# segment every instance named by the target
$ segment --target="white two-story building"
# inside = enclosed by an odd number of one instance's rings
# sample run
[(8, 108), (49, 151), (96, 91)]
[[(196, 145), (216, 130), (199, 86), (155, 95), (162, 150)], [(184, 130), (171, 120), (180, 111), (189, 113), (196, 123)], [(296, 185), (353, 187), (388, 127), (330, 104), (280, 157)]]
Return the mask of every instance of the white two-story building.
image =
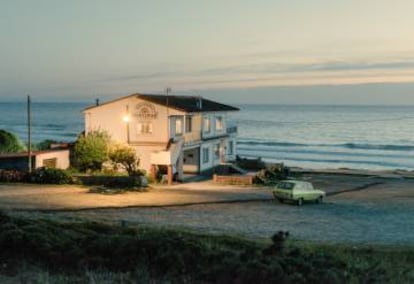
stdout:
[(118, 142), (126, 143), (135, 148), (137, 155), (140, 159), (140, 167), (155, 175), (158, 168), (167, 168), (168, 180), (170, 184), (173, 176), (176, 172), (181, 179), (184, 172), (197, 174), (211, 170), (214, 166), (236, 159), (236, 146), (237, 126), (228, 126), (227, 119), (229, 113), (240, 110), (238, 108), (195, 96), (173, 96), (159, 95), (133, 94), (114, 100), (84, 109), (85, 121), (85, 134), (95, 130), (104, 130), (110, 135), (112, 139)]

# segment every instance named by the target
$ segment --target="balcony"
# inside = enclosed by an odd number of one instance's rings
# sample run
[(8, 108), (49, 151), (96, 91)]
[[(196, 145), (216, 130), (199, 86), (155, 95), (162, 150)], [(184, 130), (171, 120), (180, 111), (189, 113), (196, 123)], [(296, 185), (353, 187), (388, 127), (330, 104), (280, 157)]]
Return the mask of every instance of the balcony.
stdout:
[(238, 130), (237, 126), (229, 126), (228, 128), (227, 126), (226, 133), (229, 134), (235, 134), (239, 131)]
[(201, 140), (202, 134), (201, 136), (201, 131), (192, 131), (194, 132), (185, 133), (184, 136), (184, 142), (186, 143), (199, 142)]
[(183, 145), (183, 141), (184, 140), (180, 139), (176, 141), (175, 141), (170, 144), (168, 149), (160, 151), (154, 151), (151, 155), (151, 164), (158, 165), (172, 165), (176, 163), (180, 154), (181, 154)]

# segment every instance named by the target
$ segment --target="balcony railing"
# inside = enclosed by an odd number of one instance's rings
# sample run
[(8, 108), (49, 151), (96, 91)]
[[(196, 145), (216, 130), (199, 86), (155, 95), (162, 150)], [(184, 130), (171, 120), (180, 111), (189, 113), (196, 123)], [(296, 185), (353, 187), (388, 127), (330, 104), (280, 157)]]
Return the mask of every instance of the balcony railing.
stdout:
[(172, 142), (167, 150), (157, 151), (152, 152), (151, 155), (151, 164), (160, 165), (171, 165), (176, 163), (178, 158), (182, 151), (183, 142), (182, 138)]
[(238, 130), (237, 126), (229, 126), (228, 128), (227, 126), (226, 132), (227, 134), (231, 134), (239, 132), (238, 131)]
[(202, 134), (201, 136), (201, 131), (192, 131), (194, 132), (185, 133), (184, 136), (184, 142), (187, 143), (196, 142), (201, 140)]

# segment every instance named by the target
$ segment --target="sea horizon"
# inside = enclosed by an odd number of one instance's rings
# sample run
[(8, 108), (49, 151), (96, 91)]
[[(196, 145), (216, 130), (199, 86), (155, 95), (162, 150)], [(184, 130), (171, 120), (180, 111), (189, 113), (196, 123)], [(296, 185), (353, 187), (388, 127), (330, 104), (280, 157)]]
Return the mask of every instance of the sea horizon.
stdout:
[[(408, 107), (406, 108), (414, 107), (414, 104), (399, 104), (381, 103), (377, 104), (373, 103), (372, 104), (360, 103), (351, 104), (351, 103), (298, 103), (279, 103), (275, 102), (267, 103), (262, 103), (246, 102), (240, 103), (232, 101), (221, 101), (221, 103), (234, 105), (235, 106), (291, 106), (316, 106), (337, 107), (335, 106), (344, 107)], [(59, 101), (61, 100), (52, 101), (40, 100), (38, 101), (31, 99), (31, 104), (84, 104), (88, 106), (95, 105), (97, 100), (85, 101), (78, 100), (70, 101)], [(21, 100), (4, 101), (0, 100), (0, 104), (27, 104), (27, 98), (25, 97)], [(100, 103), (104, 103), (118, 98), (115, 97), (103, 100), (100, 99)]]
[[(241, 157), (254, 158), (260, 157), (267, 162), (282, 162), (289, 166), (296, 166), (304, 168), (347, 168), (377, 170), (386, 170), (397, 169), (414, 170), (414, 139), (411, 134), (414, 129), (414, 106), (380, 105), (273, 104), (234, 104), (242, 110), (229, 116), (230, 123), (238, 125), (238, 153)], [(47, 139), (61, 141), (75, 141), (77, 136), (84, 130), (82, 110), (88, 106), (94, 105), (94, 102), (32, 102), (33, 136), (34, 143)], [(0, 102), (0, 128), (16, 133), (22, 140), (26, 141), (26, 102)]]

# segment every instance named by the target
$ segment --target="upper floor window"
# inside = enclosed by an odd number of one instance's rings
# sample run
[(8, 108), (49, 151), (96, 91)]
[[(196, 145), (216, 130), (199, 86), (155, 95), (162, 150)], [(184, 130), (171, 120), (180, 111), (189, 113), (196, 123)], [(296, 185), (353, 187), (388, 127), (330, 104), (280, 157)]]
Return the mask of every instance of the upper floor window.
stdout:
[(138, 131), (136, 131), (140, 134), (152, 134), (153, 132), (153, 128), (152, 123), (148, 122), (139, 122), (138, 125)]
[(185, 129), (186, 133), (188, 133), (192, 132), (192, 117), (190, 116), (186, 116), (185, 125)]
[(204, 132), (210, 133), (209, 132), (211, 131), (210, 118), (208, 117), (204, 117), (203, 124), (204, 124), (203, 126)]
[(183, 127), (182, 122), (183, 122), (181, 118), (176, 118), (175, 121), (175, 135), (182, 135), (183, 131)]
[(215, 120), (215, 129), (221, 131), (219, 130), (223, 130), (223, 118), (221, 117), (216, 117)]

